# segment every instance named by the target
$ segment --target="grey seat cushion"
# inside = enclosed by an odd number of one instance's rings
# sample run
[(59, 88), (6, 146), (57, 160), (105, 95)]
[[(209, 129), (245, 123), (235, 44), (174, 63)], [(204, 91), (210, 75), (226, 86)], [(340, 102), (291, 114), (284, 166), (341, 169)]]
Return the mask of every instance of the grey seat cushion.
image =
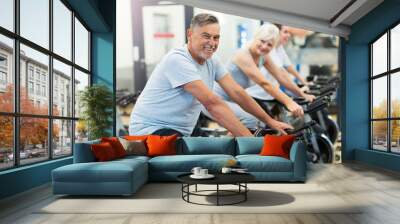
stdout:
[(149, 170), (155, 172), (153, 171), (174, 172), (190, 172), (193, 167), (202, 167), (214, 172), (218, 171), (224, 166), (225, 166), (228, 160), (236, 160), (233, 156), (229, 155), (215, 154), (209, 155), (181, 155), (165, 156), (161, 156), (155, 157), (149, 160)]
[(262, 156), (255, 154), (251, 154), (249, 155), (240, 155), (236, 156), (237, 161), (238, 159), (239, 164), (242, 168), (246, 168), (251, 172), (292, 172), (293, 170), (293, 165), (292, 161), (282, 157), (272, 156)]

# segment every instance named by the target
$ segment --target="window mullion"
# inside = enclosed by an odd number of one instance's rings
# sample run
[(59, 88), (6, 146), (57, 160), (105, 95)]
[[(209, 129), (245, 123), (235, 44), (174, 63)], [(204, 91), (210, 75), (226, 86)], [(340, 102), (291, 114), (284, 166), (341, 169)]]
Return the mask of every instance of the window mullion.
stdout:
[[(49, 160), (53, 159), (53, 118), (52, 120), (53, 112), (53, 63), (53, 59), (52, 55), (49, 55), (49, 60), (48, 81), (48, 86), (49, 108), (48, 112), (50, 117), (48, 120), (48, 144)], [(50, 52), (53, 52), (53, 0), (49, 0), (49, 48)]]
[[(390, 118), (392, 117), (391, 108), (391, 74), (389, 74), (391, 73), (387, 74), (387, 90), (388, 88), (387, 95), (388, 100), (387, 106), (388, 114), (388, 118)], [(387, 71), (391, 70), (390, 69), (390, 30), (388, 30), (387, 35)], [(392, 124), (391, 126), (392, 121), (390, 120), (389, 120), (387, 125), (388, 147), (388, 152), (391, 152), (391, 132)]]
[[(72, 100), (71, 111), (71, 117), (75, 118), (75, 19), (74, 21), (75, 16), (75, 12), (73, 10), (72, 12), (71, 19), (72, 27), (71, 31), (72, 29), (71, 36), (72, 34), (71, 43), (72, 48), (71, 50), (72, 62), (73, 66), (71, 68), (71, 90), (72, 92), (71, 96)], [(71, 141), (71, 145), (72, 155), (74, 154), (75, 136), (75, 131), (76, 121), (74, 120), (70, 123), (72, 123)]]
[[(20, 42), (18, 38), (14, 38), (14, 65), (13, 69), (14, 73), (14, 112), (19, 115), (20, 109), (20, 104), (19, 106), (20, 98)], [(13, 137), (14, 141), (14, 166), (19, 166), (20, 162), (20, 156), (19, 152), (20, 146), (20, 118), (14, 115), (14, 133)], [(20, 0), (14, 0), (14, 29), (17, 35), (19, 35), (20, 27)]]

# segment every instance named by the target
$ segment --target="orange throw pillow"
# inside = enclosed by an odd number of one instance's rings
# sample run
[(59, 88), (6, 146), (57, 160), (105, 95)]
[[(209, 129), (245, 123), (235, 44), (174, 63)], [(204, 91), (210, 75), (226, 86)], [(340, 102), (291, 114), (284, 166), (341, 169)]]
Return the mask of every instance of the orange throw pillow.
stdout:
[(112, 147), (114, 151), (117, 158), (125, 157), (126, 155), (126, 151), (123, 146), (120, 142), (118, 138), (116, 137), (103, 137), (101, 140), (101, 142), (109, 142)]
[(151, 135), (145, 135), (135, 136), (131, 136), (127, 135), (129, 136), (123, 136), (124, 139), (131, 141), (141, 140), (142, 141), (146, 141), (146, 139)]
[(117, 155), (116, 157), (115, 152), (111, 144), (107, 142), (102, 142), (104, 143), (97, 144), (93, 144), (91, 145), (91, 149), (97, 161), (103, 162), (104, 161), (109, 161), (117, 158)]
[(260, 153), (260, 155), (265, 156), (278, 156), (283, 157), (287, 159), (290, 159), (290, 149), (292, 145), (295, 140), (295, 135), (288, 135), (278, 136), (270, 135), (266, 135), (264, 138), (264, 144), (262, 149)]
[(178, 136), (177, 135), (165, 136), (151, 135), (147, 137), (148, 156), (152, 157), (164, 155), (176, 155), (176, 141)]

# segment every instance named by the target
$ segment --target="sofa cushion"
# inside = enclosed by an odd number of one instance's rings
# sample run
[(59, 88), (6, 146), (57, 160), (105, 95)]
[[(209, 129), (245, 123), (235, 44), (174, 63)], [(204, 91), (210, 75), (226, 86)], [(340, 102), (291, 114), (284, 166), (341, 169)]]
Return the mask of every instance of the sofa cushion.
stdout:
[(139, 140), (127, 140), (123, 138), (119, 138), (120, 141), (126, 152), (126, 155), (139, 155), (143, 156), (147, 155), (147, 150), (145, 141)]
[(178, 148), (177, 154), (193, 155), (206, 154), (219, 154), (234, 155), (235, 151), (235, 145), (234, 138), (228, 137), (183, 137), (178, 141), (177, 150)]
[(148, 160), (151, 158), (146, 156), (131, 155), (130, 156), (126, 156), (126, 157), (115, 160), (112, 162), (125, 162), (129, 163), (133, 161), (138, 160), (136, 161), (148, 162)]
[(118, 158), (115, 151), (112, 146), (109, 142), (104, 142), (97, 144), (93, 144), (91, 145), (91, 149), (96, 159), (96, 161), (100, 161), (101, 162), (113, 160)]
[(124, 160), (118, 160), (105, 162), (80, 163), (67, 165), (53, 170), (53, 181), (62, 182), (127, 182), (132, 181), (133, 172), (148, 170), (142, 167), (147, 166), (146, 162), (136, 159), (131, 159), (130, 161)]
[(279, 156), (287, 159), (291, 159), (289, 157), (291, 147), (296, 137), (293, 135), (286, 135), (278, 136), (270, 135), (266, 135), (264, 138), (264, 144), (262, 149), (261, 150), (260, 155), (265, 156)]
[(127, 153), (126, 152), (123, 146), (119, 140), (118, 137), (104, 137), (100, 139), (102, 140), (100, 141), (104, 142), (108, 142), (112, 147), (114, 151), (117, 158), (121, 158), (126, 156)]
[(249, 155), (239, 155), (235, 157), (238, 161), (241, 168), (247, 168), (249, 172), (292, 172), (293, 170), (293, 165), (292, 161), (289, 160), (282, 157), (272, 156)]
[(131, 135), (127, 135), (122, 137), (127, 140), (137, 140), (146, 141), (148, 136), (150, 135), (141, 135), (137, 136)]
[(176, 141), (178, 136), (175, 134), (176, 135), (167, 136), (149, 135), (146, 141), (148, 149), (148, 153), (147, 155), (151, 157), (157, 156), (170, 155), (175, 155), (176, 153)]
[(95, 162), (96, 160), (91, 150), (91, 145), (94, 144), (98, 144), (102, 141), (98, 140), (94, 140), (92, 141), (83, 142), (79, 143), (75, 143), (73, 159), (73, 162), (76, 163)]
[(149, 170), (154, 172), (155, 171), (159, 171), (168, 172), (172, 171), (177, 172), (191, 172), (192, 167), (202, 167), (208, 169), (212, 172), (218, 171), (226, 164), (229, 159), (236, 159), (230, 155), (218, 155), (212, 154), (210, 155), (183, 155), (167, 156), (163, 156), (155, 157), (149, 160)]
[(264, 138), (262, 137), (237, 137), (236, 140), (237, 144), (236, 145), (236, 155), (253, 154), (259, 154), (263, 146), (264, 142)]

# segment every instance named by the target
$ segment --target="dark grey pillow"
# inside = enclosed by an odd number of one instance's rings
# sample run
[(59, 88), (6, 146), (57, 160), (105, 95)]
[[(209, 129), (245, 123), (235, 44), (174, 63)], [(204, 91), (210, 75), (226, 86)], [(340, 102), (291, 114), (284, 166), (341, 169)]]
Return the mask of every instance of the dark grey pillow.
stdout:
[(123, 138), (119, 138), (119, 140), (126, 151), (127, 155), (135, 155), (146, 156), (147, 154), (147, 149), (144, 141), (140, 140), (127, 140)]

